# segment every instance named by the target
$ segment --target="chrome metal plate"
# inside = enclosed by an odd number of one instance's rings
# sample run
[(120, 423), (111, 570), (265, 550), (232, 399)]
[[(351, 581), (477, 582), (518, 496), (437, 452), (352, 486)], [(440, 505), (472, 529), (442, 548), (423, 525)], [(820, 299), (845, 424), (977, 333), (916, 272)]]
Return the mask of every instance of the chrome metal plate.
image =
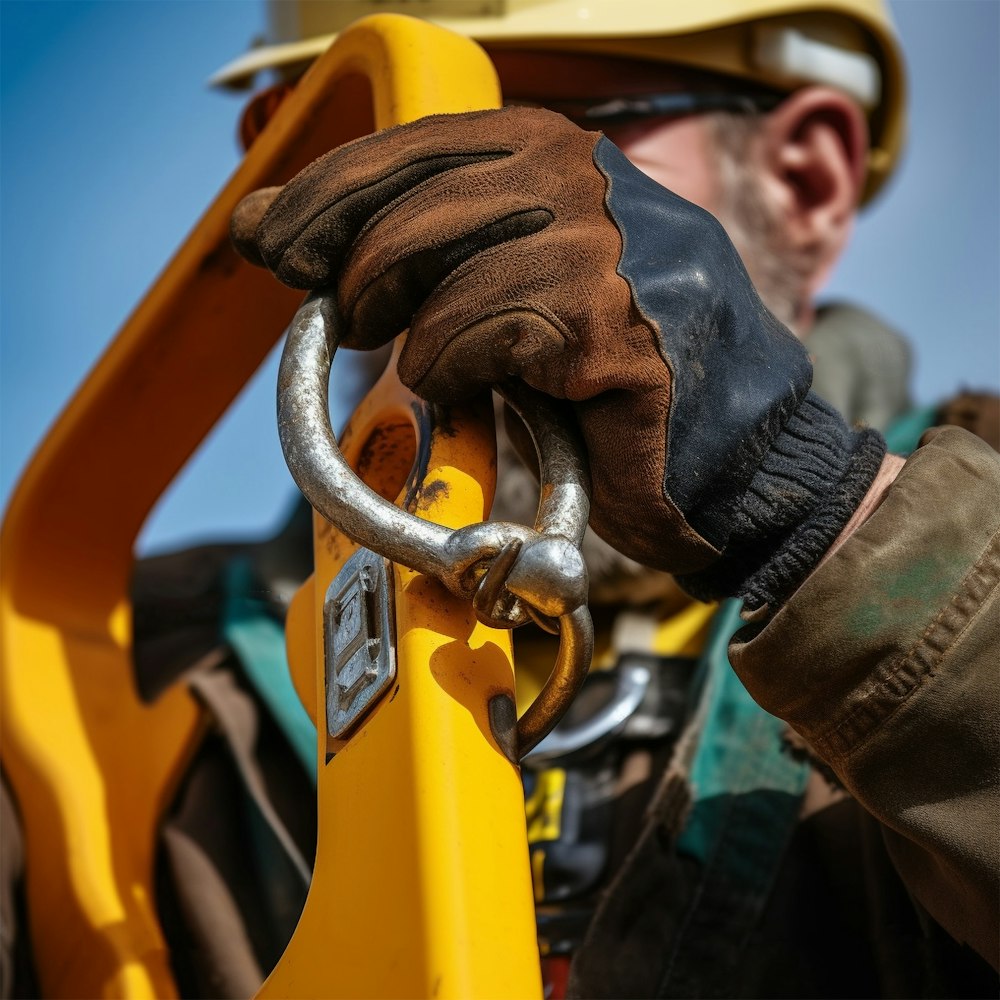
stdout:
[(325, 644), (327, 727), (330, 738), (341, 738), (357, 725), (377, 698), (391, 685), (396, 673), (390, 581), (385, 560), (368, 549), (360, 549), (347, 561), (329, 587), (324, 604), (324, 640)]

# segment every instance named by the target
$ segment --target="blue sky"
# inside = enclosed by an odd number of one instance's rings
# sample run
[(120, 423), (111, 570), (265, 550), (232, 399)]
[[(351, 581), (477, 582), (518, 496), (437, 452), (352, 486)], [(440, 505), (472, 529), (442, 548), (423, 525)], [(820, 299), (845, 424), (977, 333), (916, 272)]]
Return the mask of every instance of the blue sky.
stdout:
[[(238, 162), (234, 130), (243, 99), (208, 90), (203, 81), (265, 29), (265, 10), (260, 0), (0, 0), (0, 196), (2, 200), (0, 326), (0, 501), (5, 505), (30, 454), (57, 413)], [(826, 294), (865, 305), (908, 334), (918, 355), (913, 389), (918, 402), (933, 402), (963, 385), (1000, 387), (1000, 7), (996, 0), (902, 0), (892, 5), (910, 60), (912, 93), (911, 143), (899, 177), (859, 223), (856, 237)], [(276, 361), (271, 358), (160, 503), (140, 537), (140, 549), (157, 550), (201, 537), (265, 535), (280, 522), (292, 490), (277, 444), (273, 401)]]

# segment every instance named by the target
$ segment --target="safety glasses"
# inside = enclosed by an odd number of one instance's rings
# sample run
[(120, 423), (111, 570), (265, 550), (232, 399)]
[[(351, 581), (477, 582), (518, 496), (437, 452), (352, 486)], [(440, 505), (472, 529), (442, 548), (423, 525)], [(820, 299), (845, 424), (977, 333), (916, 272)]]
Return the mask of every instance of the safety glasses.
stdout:
[[(748, 114), (771, 111), (786, 95), (775, 92), (738, 93), (716, 90), (689, 92), (666, 92), (615, 98), (591, 99), (554, 99), (512, 98), (504, 100), (505, 106), (543, 108), (560, 113), (582, 128), (589, 130), (599, 130), (646, 119), (681, 117), (702, 112), (723, 111)], [(239, 131), (244, 152), (248, 149), (285, 98), (294, 89), (294, 84), (280, 83), (256, 94), (244, 110)]]
[(504, 105), (543, 108), (560, 113), (582, 128), (594, 129), (652, 118), (679, 117), (697, 113), (720, 111), (749, 114), (770, 111), (779, 104), (784, 95), (771, 92), (749, 93), (734, 93), (719, 91), (700, 92), (666, 92), (597, 100), (565, 99), (548, 100), (524, 99), (506, 99)]

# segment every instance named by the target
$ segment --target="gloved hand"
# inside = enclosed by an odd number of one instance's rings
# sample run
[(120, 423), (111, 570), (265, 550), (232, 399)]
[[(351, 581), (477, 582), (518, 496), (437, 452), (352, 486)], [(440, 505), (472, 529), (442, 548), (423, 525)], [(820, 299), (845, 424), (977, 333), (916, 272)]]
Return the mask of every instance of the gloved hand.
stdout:
[(846, 523), (877, 470), (884, 448), (876, 434), (850, 432), (836, 412), (809, 393), (812, 371), (803, 347), (762, 305), (726, 233), (711, 215), (667, 191), (636, 169), (610, 141), (545, 110), (513, 108), (428, 118), (363, 138), (320, 157), (283, 188), (259, 191), (237, 206), (232, 227), (235, 246), (248, 260), (265, 265), (286, 285), (311, 289), (336, 285), (349, 347), (373, 349), (410, 327), (398, 368), (401, 381), (429, 401), (454, 402), (514, 378), (571, 404), (589, 452), (593, 484), (592, 526), (612, 545), (638, 561), (679, 574), (685, 587), (700, 596), (742, 593), (754, 604), (777, 603), (805, 576)]

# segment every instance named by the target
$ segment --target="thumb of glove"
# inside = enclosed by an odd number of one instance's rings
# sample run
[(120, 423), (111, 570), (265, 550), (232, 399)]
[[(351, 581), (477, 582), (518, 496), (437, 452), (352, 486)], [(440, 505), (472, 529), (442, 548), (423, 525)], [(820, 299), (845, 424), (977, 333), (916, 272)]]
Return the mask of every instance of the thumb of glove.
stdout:
[(235, 250), (248, 262), (260, 267), (267, 267), (261, 255), (257, 240), (257, 230), (264, 215), (282, 190), (280, 186), (257, 189), (242, 199), (235, 208), (230, 221), (230, 237)]

